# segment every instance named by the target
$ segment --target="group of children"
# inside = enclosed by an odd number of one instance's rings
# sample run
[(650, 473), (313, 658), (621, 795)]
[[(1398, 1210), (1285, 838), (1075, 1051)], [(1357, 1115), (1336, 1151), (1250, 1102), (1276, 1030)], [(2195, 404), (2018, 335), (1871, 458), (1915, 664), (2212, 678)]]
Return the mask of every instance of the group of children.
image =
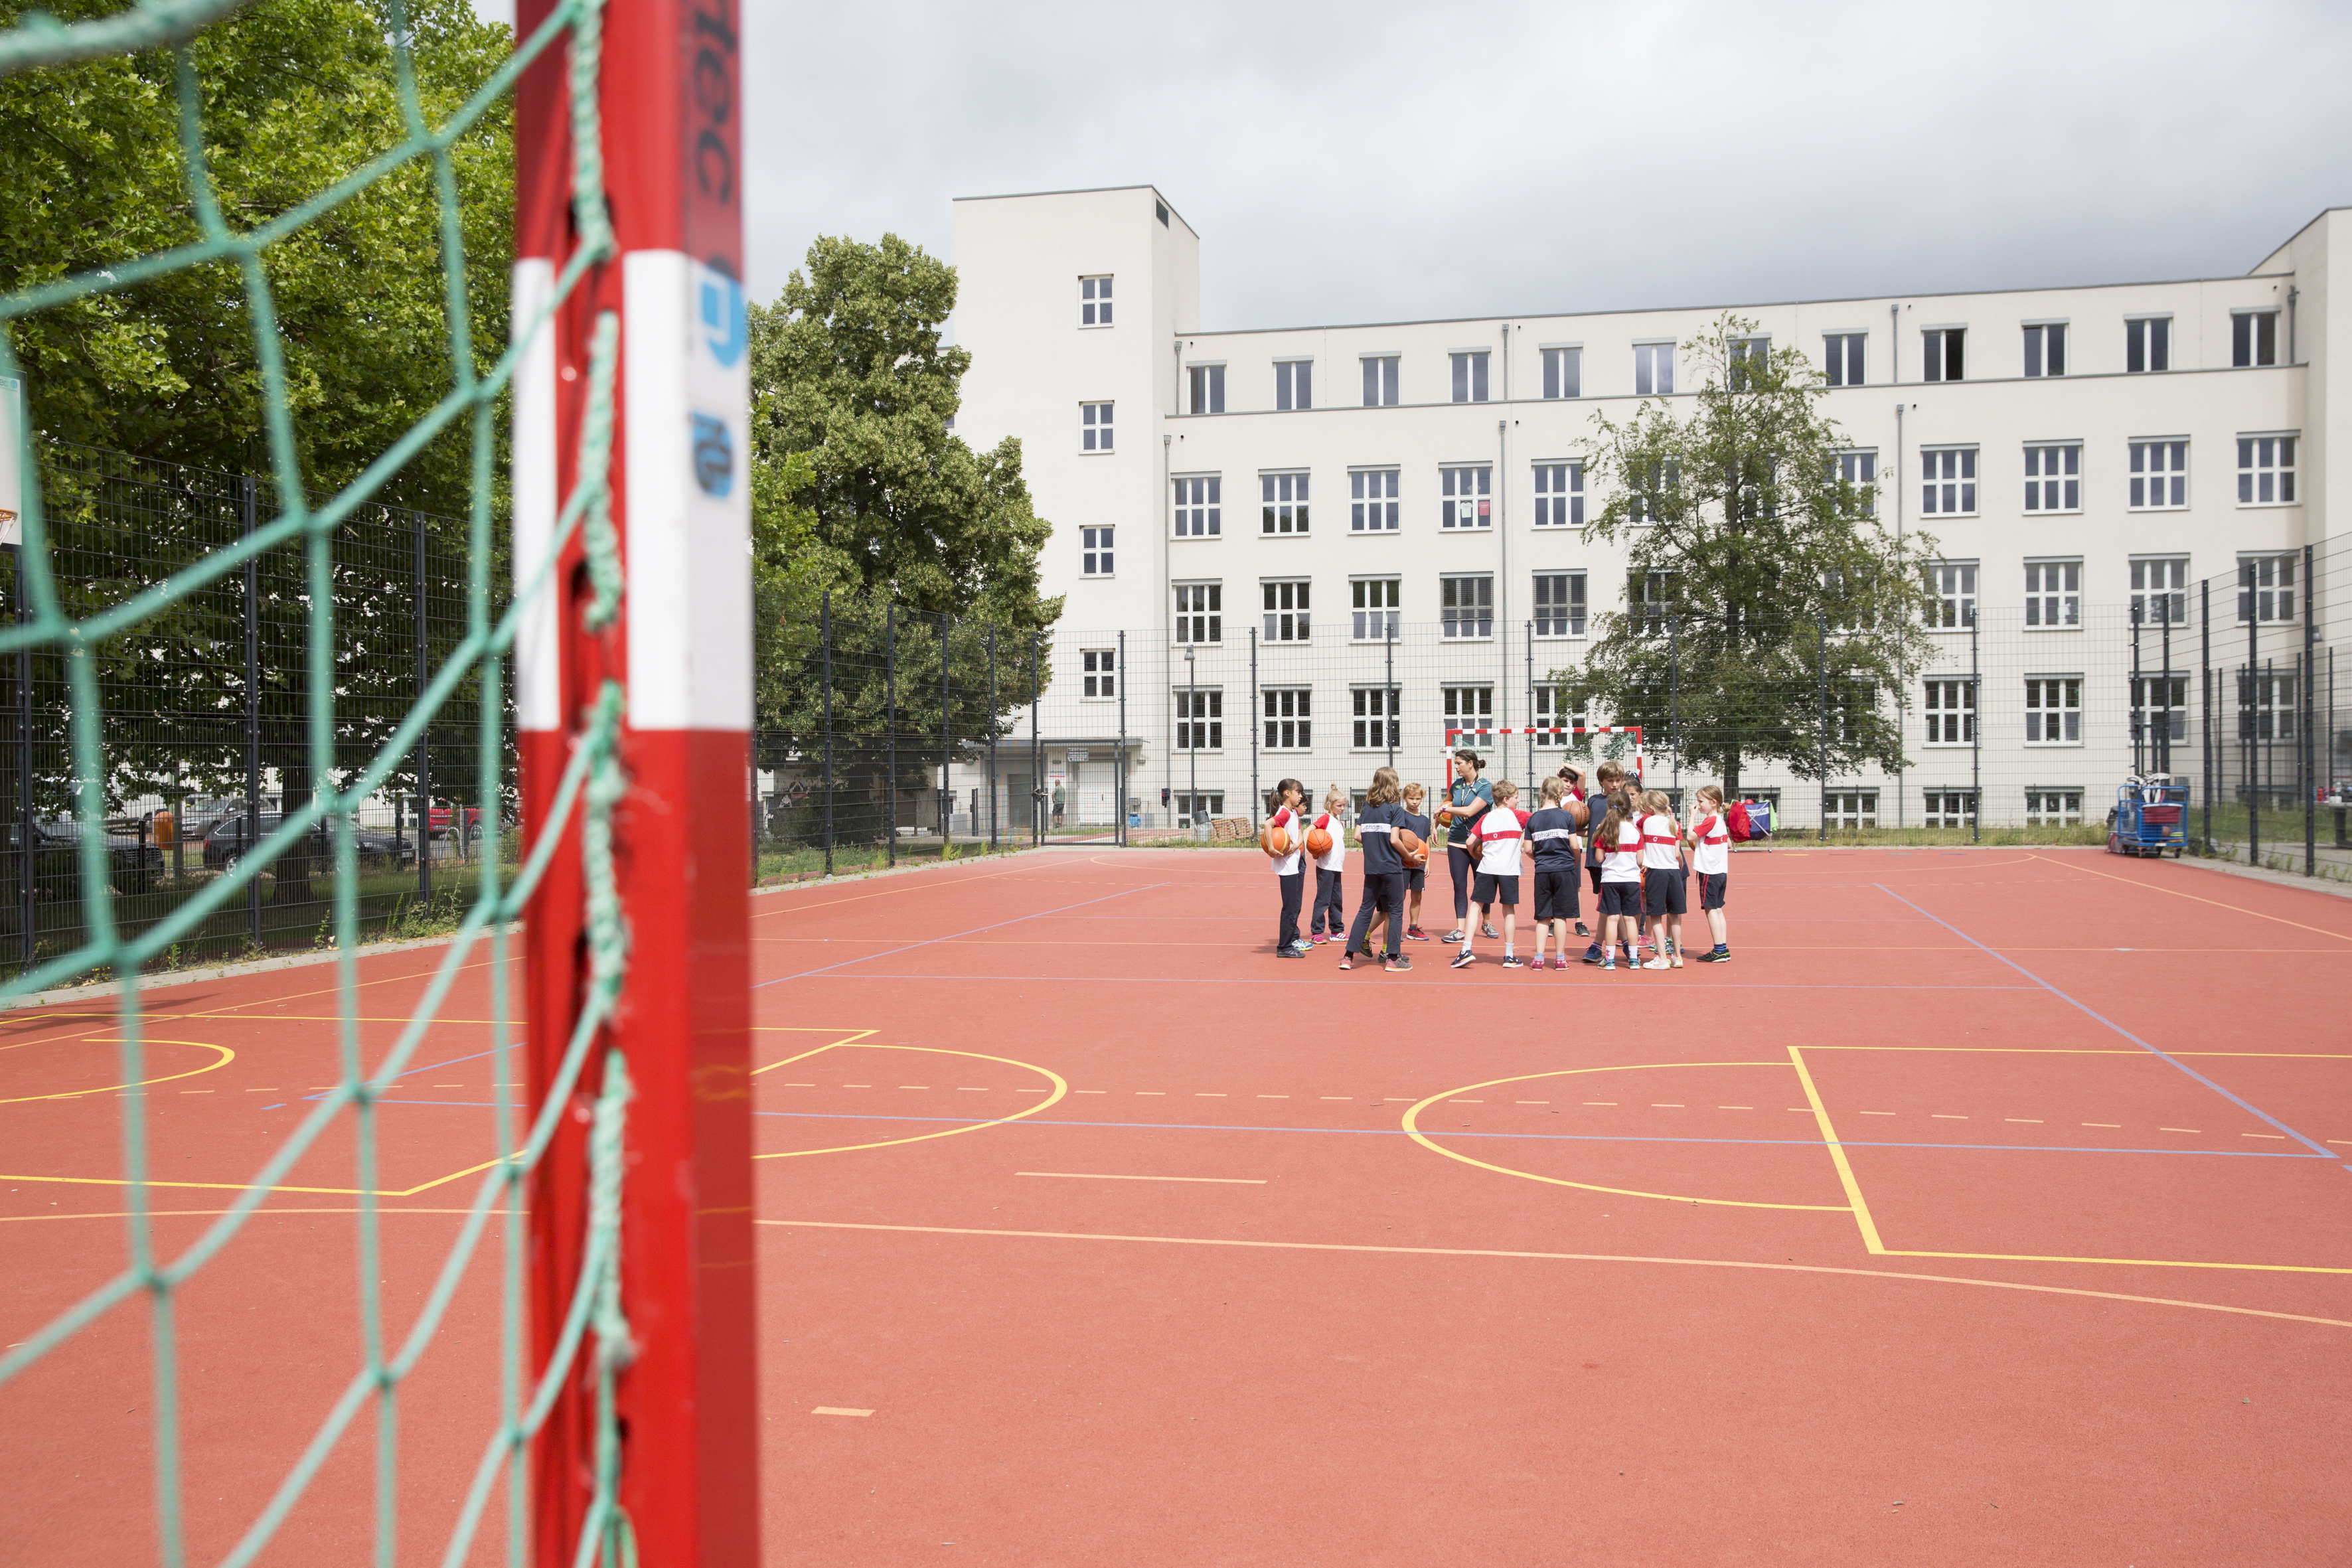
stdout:
[[(1373, 959), (1372, 942), (1384, 934), (1385, 968), (1410, 971), (1401, 942), (1430, 940), (1419, 922), (1427, 870), (1406, 866), (1395, 836), (1408, 830), (1426, 846), (1435, 827), (1444, 827), (1455, 922), (1441, 940), (1460, 945), (1451, 967), (1473, 964), (1478, 937), (1504, 942), (1503, 967), (1543, 969), (1548, 937), (1555, 970), (1569, 968), (1569, 927), (1590, 941), (1582, 961), (1601, 968), (1669, 970), (1684, 964), (1683, 925), (1694, 876), (1713, 945), (1695, 962), (1729, 961), (1725, 910), (1730, 836), (1718, 787), (1700, 786), (1688, 821), (1678, 818), (1664, 792), (1633, 789), (1621, 765), (1606, 761), (1594, 769), (1589, 792), (1583, 773), (1571, 764), (1541, 783), (1539, 807), (1521, 811), (1514, 783), (1484, 778), (1484, 758), (1465, 748), (1454, 753), (1455, 777), (1434, 819), (1423, 814), (1426, 792), (1385, 765), (1377, 770), (1356, 825), (1363, 861), (1361, 895), (1351, 924), (1346, 921), (1343, 891), (1347, 793), (1336, 784), (1327, 790), (1320, 813), (1308, 813), (1304, 784), (1286, 777), (1270, 792), (1265, 829), (1279, 830), (1288, 847), (1273, 859), (1282, 895), (1276, 956), (1303, 959), (1327, 942), (1342, 944), (1341, 969)], [(1515, 951), (1522, 879), (1532, 882), (1533, 952), (1525, 961)], [(1580, 918), (1580, 861), (1596, 899), (1597, 932)], [(1302, 936), (1299, 920), (1308, 859), (1314, 861), (1314, 901)], [(1309, 830), (1320, 828), (1330, 838), (1328, 851), (1311, 857), (1305, 847)], [(1492, 919), (1496, 903), (1504, 912), (1500, 931)]]

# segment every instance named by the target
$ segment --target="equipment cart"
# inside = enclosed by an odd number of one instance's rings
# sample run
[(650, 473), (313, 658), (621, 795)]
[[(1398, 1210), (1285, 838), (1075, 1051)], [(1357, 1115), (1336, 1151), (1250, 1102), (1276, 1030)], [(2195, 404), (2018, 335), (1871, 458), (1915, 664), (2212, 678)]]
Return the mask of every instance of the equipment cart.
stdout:
[(2134, 781), (2118, 787), (2116, 803), (2109, 820), (2107, 852), (2137, 856), (2162, 856), (2168, 850), (2177, 858), (2184, 851), (2188, 794), (2186, 784)]

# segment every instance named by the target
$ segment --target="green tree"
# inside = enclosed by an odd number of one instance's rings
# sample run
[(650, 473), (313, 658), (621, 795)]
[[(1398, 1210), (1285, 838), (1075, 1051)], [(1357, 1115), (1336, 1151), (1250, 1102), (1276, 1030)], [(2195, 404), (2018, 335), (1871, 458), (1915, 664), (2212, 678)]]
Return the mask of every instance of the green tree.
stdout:
[[(268, 472), (266, 394), (243, 278), (233, 264), (215, 261), (87, 295), (5, 324), (48, 460), (50, 533), (70, 612), (114, 603), (233, 537), (240, 505), (219, 474)], [(315, 497), (345, 484), (415, 425), (453, 385), (453, 334), (433, 163), (418, 157), (386, 174), (263, 252), (301, 477)], [(151, 50), (0, 79), (0, 186), (11, 199), (0, 233), (0, 295), (116, 266), (202, 237), (178, 141), (177, 57)], [(207, 171), (224, 219), (246, 231), (278, 217), (405, 140), (387, 7), (378, 0), (263, 0), (205, 29), (191, 43)], [(333, 541), (339, 765), (371, 754), (414, 684), (414, 598), (422, 590), (445, 621), (464, 605), (471, 432), (463, 419), (418, 454), (380, 493), (397, 511), (356, 521)], [(221, 589), (194, 596), (100, 651), (110, 736), (140, 736), (123, 776), (224, 782), (242, 773), (234, 726), (244, 707), (242, 600)], [(509, 110), (502, 100), (451, 147), (473, 369), (487, 372), (506, 342), (513, 204)], [(261, 564), (263, 758), (293, 804), (310, 794), (305, 658), (310, 598), (297, 546)], [(425, 121), (444, 122), (509, 57), (509, 29), (478, 21), (465, 0), (412, 0), (404, 15)], [(307, 900), (309, 866), (298, 849), (280, 859), (278, 899)], [(69, 22), (118, 10), (112, 0), (63, 0), (46, 8)], [(427, 517), (427, 578), (416, 582), (410, 525)], [(126, 464), (82, 445), (212, 471)], [(22, 22), (23, 0), (0, 0), (0, 27)], [(448, 730), (471, 734), (460, 704), (444, 714)], [(45, 695), (56, 691), (50, 658), (35, 672)], [(278, 510), (266, 481), (257, 512), (265, 521)]]
[[(942, 657), (947, 664), (946, 730), (950, 749), (985, 742), (1028, 697), (1028, 636), (1057, 619), (1062, 601), (1039, 596), (1038, 557), (1052, 528), (1032, 510), (1015, 437), (977, 452), (951, 431), (970, 352), (946, 343), (941, 331), (956, 299), (953, 268), (892, 234), (874, 245), (821, 237), (772, 307), (751, 307), (758, 670), (755, 704), (772, 767), (816, 754), (824, 727), (820, 616), (828, 592), (833, 634), (832, 724), (836, 742), (835, 835), (859, 838), (879, 829), (884, 748), (893, 712), (900, 739), (898, 790), (916, 789), (940, 759)], [(998, 628), (998, 710), (988, 703), (987, 637), (976, 622)], [(941, 655), (940, 617), (957, 623)], [(898, 673), (894, 704), (889, 691), (893, 646)]]
[(1596, 637), (1581, 667), (1553, 673), (1573, 711), (1601, 710), (1671, 742), (1678, 716), (1682, 755), (1720, 773), (1727, 793), (1738, 791), (1744, 760), (1766, 759), (1811, 779), (1871, 764), (1891, 771), (1906, 764), (1896, 695), (1926, 664), (1925, 640), (1906, 634), (1921, 621), (1930, 598), (1922, 563), (1935, 550), (1926, 535), (1900, 543), (1878, 519), (1873, 485), (1852, 482), (1841, 470), (1843, 434), (1822, 410), (1823, 381), (1795, 349), (1769, 350), (1750, 321), (1727, 313), (1683, 349), (1705, 382), (1685, 418), (1669, 402), (1647, 400), (1622, 424), (1596, 415), (1601, 441), (1591, 472), (1611, 495), (1582, 536), (1626, 544), (1630, 560), (1623, 607), (1599, 615)]

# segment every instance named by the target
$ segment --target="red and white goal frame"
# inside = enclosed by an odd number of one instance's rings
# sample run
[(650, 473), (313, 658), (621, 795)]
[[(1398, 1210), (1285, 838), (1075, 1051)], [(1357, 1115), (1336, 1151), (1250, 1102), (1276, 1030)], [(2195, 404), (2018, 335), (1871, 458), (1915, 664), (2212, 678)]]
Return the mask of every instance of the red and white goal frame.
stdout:
[[(620, 1492), (644, 1564), (750, 1568), (759, 1561), (746, 807), (751, 697), (748, 386), (743, 268), (740, 28), (736, 0), (607, 0), (599, 78), (604, 182), (618, 252), (585, 275), (520, 365), (514, 394), (514, 557), (518, 574), (536, 571), (574, 486), (590, 380), (590, 333), (602, 311), (619, 315), (611, 499), (625, 585), (618, 622), (597, 633), (583, 622), (591, 592), (579, 534), (568, 542), (541, 606), (520, 626), (514, 663), (525, 833), (543, 822), (594, 695), (611, 679), (626, 691), (620, 754), (628, 791), (613, 813), (615, 870), (630, 939), (626, 987), (530, 1187), (533, 1368), (546, 1365), (582, 1268), (589, 1190), (587, 1133), (606, 1043), (625, 1051), (632, 1078), (622, 1199), (621, 1295), (638, 1351), (614, 1384), (621, 1431)], [(512, 321), (526, 331), (576, 252), (568, 52), (551, 48), (531, 64), (516, 92), (517, 239)], [(532, 1104), (540, 1105), (588, 994), (579, 811), (528, 909), (524, 942)], [(534, 1446), (533, 1555), (545, 1568), (570, 1568), (594, 1489), (595, 1370), (583, 1353)], [(530, 37), (555, 9), (553, 0), (520, 0), (517, 36)]]

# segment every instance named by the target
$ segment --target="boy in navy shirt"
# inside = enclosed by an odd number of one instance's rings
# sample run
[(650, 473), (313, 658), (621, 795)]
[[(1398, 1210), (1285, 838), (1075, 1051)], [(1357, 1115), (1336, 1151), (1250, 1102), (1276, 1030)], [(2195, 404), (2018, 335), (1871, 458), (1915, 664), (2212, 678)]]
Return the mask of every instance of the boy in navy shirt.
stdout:
[(1383, 766), (1376, 771), (1357, 826), (1363, 861), (1361, 901), (1347, 937), (1339, 967), (1348, 970), (1365, 942), (1375, 911), (1386, 917), (1385, 968), (1391, 972), (1410, 970), (1410, 961), (1401, 954), (1406, 872), (1391, 837), (1396, 829), (1409, 826), (1411, 818), (1400, 803), (1399, 777), (1393, 768)]
[(1566, 805), (1570, 787), (1565, 777), (1546, 778), (1542, 785), (1543, 805), (1529, 816), (1526, 837), (1533, 856), (1535, 921), (1532, 965), (1535, 973), (1543, 971), (1546, 931), (1555, 939), (1554, 968), (1565, 971), (1570, 965), (1565, 953), (1569, 923), (1580, 916), (1577, 818)]

